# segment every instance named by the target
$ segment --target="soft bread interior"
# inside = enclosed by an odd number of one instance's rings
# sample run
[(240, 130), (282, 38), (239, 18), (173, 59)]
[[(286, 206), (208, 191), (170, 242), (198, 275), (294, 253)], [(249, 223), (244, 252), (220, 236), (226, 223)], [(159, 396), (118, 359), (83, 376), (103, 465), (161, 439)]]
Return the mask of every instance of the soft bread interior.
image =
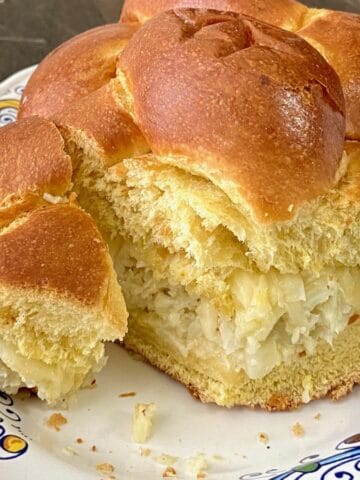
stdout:
[[(225, 193), (209, 181), (173, 166), (163, 164), (150, 155), (125, 160), (106, 170), (101, 167), (102, 159), (95, 151), (76, 148), (74, 138), (68, 135), (68, 148), (76, 153), (78, 164), (75, 181), (80, 203), (93, 215), (110, 246), (130, 314), (128, 338), (141, 338), (132, 332), (141, 332), (143, 344), (153, 345), (187, 364), (195, 359), (198, 365), (212, 364), (211, 376), (218, 381), (231, 382), (242, 372), (251, 380), (262, 379), (281, 365), (289, 365), (315, 353), (320, 345), (331, 346), (337, 337), (360, 312), (359, 290), (360, 270), (357, 266), (360, 251), (357, 240), (359, 204), (350, 200), (350, 190), (354, 197), (354, 179), (360, 157), (357, 150), (348, 152), (349, 168), (338, 189), (319, 199), (292, 222), (280, 226), (266, 227), (252, 224), (231, 202)], [(134, 343), (129, 340), (130, 346), (136, 350)], [(274, 378), (274, 389), (279, 379)]]
[(48, 295), (32, 294), (22, 291), (0, 288), (0, 388), (13, 394), (21, 387), (36, 388), (39, 398), (46, 400), (50, 403), (58, 402), (70, 395), (92, 378), (92, 374), (100, 370), (106, 361), (103, 340), (115, 340), (118, 336), (117, 330), (112, 331), (103, 315), (91, 309), (86, 309), (81, 305)]
[[(44, 201), (42, 207), (19, 217), (6, 227), (0, 230), (1, 257), (0, 262), (0, 390), (15, 394), (21, 386), (36, 390), (39, 397), (51, 404), (66, 402), (73, 393), (93, 379), (93, 375), (103, 367), (106, 361), (104, 341), (114, 341), (122, 338), (126, 330), (126, 312), (124, 302), (108, 252), (90, 217), (66, 199), (46, 194), (45, 198), (52, 201), (53, 205)], [(80, 233), (81, 239), (75, 238)]]

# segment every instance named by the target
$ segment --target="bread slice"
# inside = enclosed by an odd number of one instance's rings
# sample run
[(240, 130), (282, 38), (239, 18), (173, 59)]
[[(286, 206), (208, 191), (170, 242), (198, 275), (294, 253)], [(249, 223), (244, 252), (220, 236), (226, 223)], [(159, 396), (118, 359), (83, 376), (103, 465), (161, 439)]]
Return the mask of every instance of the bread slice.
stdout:
[[(245, 405), (277, 410), (288, 409), (330, 393), (335, 399), (349, 391), (360, 380), (357, 362), (359, 299), (359, 181), (360, 149), (357, 142), (344, 142), (344, 100), (337, 76), (322, 58), (298, 37), (234, 14), (188, 10), (165, 13), (150, 22), (134, 36), (120, 57), (116, 80), (53, 116), (65, 140), (66, 147), (76, 165), (74, 187), (82, 206), (94, 217), (108, 243), (129, 309), (129, 329), (124, 345), (185, 384), (199, 399), (226, 406)], [(289, 112), (295, 100), (297, 117), (304, 119), (305, 130), (294, 128)], [(102, 117), (107, 128), (101, 130), (95, 118)], [(203, 74), (205, 70), (217, 72), (217, 79)], [(91, 116), (91, 105), (96, 104), (96, 115)], [(121, 122), (121, 142), (116, 129)]]
[(93, 379), (92, 375), (105, 365), (104, 341), (122, 340), (126, 330), (127, 312), (107, 248), (92, 219), (78, 207), (70, 191), (72, 170), (71, 161), (65, 152), (62, 138), (53, 124), (38, 117), (32, 117), (0, 129), (0, 154), (1, 162), (0, 185), (0, 310), (0, 390), (15, 394), (20, 387), (36, 389), (38, 396), (50, 403), (57, 403), (66, 399), (78, 389)]

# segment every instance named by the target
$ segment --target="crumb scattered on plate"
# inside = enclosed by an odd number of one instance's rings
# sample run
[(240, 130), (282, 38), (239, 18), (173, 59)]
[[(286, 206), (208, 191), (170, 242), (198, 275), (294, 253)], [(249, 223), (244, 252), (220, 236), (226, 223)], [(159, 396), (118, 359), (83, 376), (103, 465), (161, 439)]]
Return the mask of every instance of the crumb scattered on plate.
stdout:
[(97, 472), (104, 475), (111, 474), (115, 471), (115, 467), (112, 464), (108, 463), (104, 463), (100, 464), (97, 464), (96, 467)]
[(138, 443), (144, 443), (150, 436), (156, 409), (156, 405), (153, 403), (148, 404), (136, 404), (134, 409), (132, 431), (133, 440)]
[(189, 473), (194, 474), (198, 476), (204, 474), (208, 467), (208, 464), (204, 454), (200, 453), (194, 457), (189, 458), (186, 462), (186, 469)]
[(82, 438), (78, 437), (77, 439), (76, 437), (76, 443), (81, 444), (84, 442)]
[(172, 478), (176, 477), (176, 470), (172, 467), (167, 467), (164, 471), (162, 475), (163, 478)]
[(321, 414), (319, 413), (315, 415), (314, 418), (315, 420), (319, 421), (321, 417)]
[(303, 437), (305, 433), (305, 431), (302, 425), (298, 422), (296, 422), (292, 427), (292, 434), (296, 437)]
[(67, 419), (60, 413), (54, 413), (48, 418), (46, 423), (48, 427), (55, 429), (56, 431), (60, 431), (60, 429), (63, 425), (67, 424)]
[(268, 444), (269, 440), (269, 436), (264, 432), (259, 432), (257, 437), (259, 442), (266, 444)]
[(171, 466), (178, 461), (178, 457), (172, 456), (164, 453), (159, 456), (155, 457), (154, 459), (156, 463), (168, 466)]
[(132, 392), (132, 391), (130, 392), (126, 392), (119, 394), (119, 398), (123, 398), (132, 397), (136, 396), (136, 392)]
[(140, 448), (141, 456), (146, 457), (150, 456), (151, 452), (152, 451), (148, 448), (144, 448), (142, 447)]
[(197, 475), (196, 479), (199, 480), (204, 480), (206, 477), (206, 473), (202, 471), (203, 472), (198, 472)]
[(64, 447), (62, 451), (68, 455), (71, 456), (75, 456), (79, 454), (70, 446), (65, 446), (67, 447)]
[(97, 449), (96, 445), (92, 445), (91, 450), (92, 452), (96, 452), (97, 450)]
[(212, 457), (214, 460), (219, 461), (223, 461), (224, 459), (224, 457), (218, 454), (214, 454)]

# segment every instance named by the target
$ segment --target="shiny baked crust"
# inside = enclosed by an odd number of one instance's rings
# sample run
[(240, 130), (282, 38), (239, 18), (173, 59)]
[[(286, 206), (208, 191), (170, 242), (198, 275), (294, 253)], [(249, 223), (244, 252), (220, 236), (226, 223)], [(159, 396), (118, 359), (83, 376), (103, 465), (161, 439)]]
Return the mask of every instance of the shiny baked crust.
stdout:
[(121, 16), (121, 23), (139, 24), (146, 22), (152, 17), (166, 10), (185, 7), (210, 8), (226, 11), (231, 11), (252, 16), (263, 21), (300, 35), (312, 44), (326, 59), (338, 74), (342, 84), (346, 102), (347, 118), (347, 124), (346, 131), (348, 138), (360, 140), (360, 110), (359, 101), (360, 79), (360, 15), (321, 9), (308, 8), (301, 3), (290, 0), (161, 0), (125, 0)]
[(38, 115), (48, 118), (54, 113), (62, 110), (65, 106), (105, 85), (115, 74), (116, 60), (119, 53), (136, 30), (136, 26), (109, 24), (92, 29), (74, 37), (64, 43), (48, 55), (41, 63), (29, 81), (23, 94), (18, 114), (18, 119), (31, 115)]

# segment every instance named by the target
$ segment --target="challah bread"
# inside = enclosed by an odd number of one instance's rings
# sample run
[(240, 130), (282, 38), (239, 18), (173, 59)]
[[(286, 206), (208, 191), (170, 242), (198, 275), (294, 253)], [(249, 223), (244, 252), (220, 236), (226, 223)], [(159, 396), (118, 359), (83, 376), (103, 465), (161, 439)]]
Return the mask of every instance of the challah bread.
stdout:
[[(137, 26), (110, 24), (95, 28), (74, 37), (57, 48), (46, 57), (33, 74), (26, 87), (21, 103), (18, 118), (34, 115), (38, 115), (48, 118), (52, 114), (62, 109), (67, 105), (105, 85), (109, 80), (115, 76), (116, 60), (121, 50), (136, 30)], [(67, 62), (70, 57), (72, 62)]]
[(92, 219), (75, 204), (70, 193), (72, 170), (71, 160), (64, 150), (64, 143), (58, 131), (52, 123), (38, 117), (32, 117), (0, 129), (0, 155), (1, 161), (0, 184), (0, 390), (13, 394), (21, 387), (35, 388), (40, 398), (52, 403), (61, 402), (92, 378), (92, 374), (102, 368), (105, 362), (103, 340), (119, 340), (125, 335), (127, 312), (108, 251)]
[(360, 140), (360, 94), (359, 90), (360, 80), (360, 15), (321, 9), (313, 9), (292, 0), (133, 0), (125, 0), (120, 22), (136, 25), (144, 23), (156, 14), (171, 9), (185, 7), (212, 8), (225, 11), (232, 11), (251, 16), (276, 26), (299, 34), (309, 42), (322, 54), (339, 75), (342, 84), (346, 102), (347, 120), (346, 134), (348, 138)]
[[(344, 101), (338, 77), (321, 56), (301, 38), (237, 14), (187, 9), (158, 15), (137, 32), (119, 57), (116, 80), (53, 115), (74, 164), (74, 187), (81, 205), (93, 215), (109, 245), (131, 315), (125, 345), (188, 386), (196, 397), (227, 406), (239, 404), (281, 410), (330, 394), (336, 398), (350, 390), (360, 377), (357, 361), (359, 297), (359, 147), (356, 141), (344, 143)], [(99, 113), (105, 114), (103, 131), (100, 126)], [(114, 124), (122, 125), (120, 134)]]

